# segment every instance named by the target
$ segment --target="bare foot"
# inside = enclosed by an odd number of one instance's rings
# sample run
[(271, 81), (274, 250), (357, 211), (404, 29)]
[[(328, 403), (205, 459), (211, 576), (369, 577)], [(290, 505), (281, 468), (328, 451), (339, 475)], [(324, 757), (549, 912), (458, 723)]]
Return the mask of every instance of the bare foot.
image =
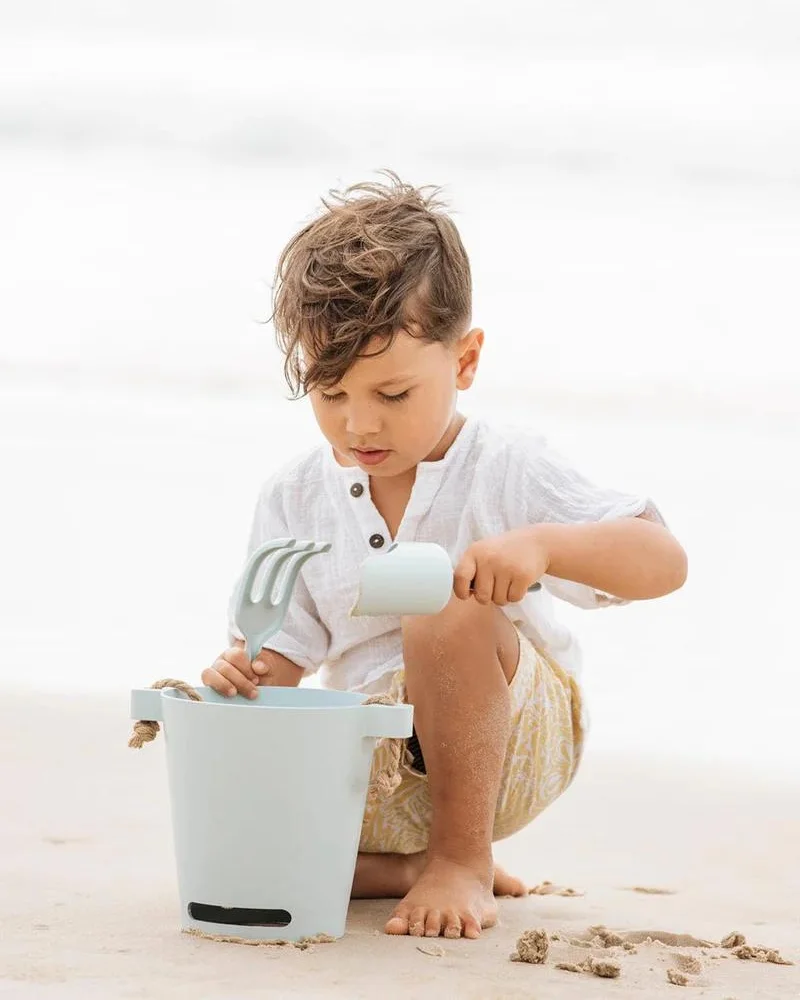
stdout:
[[(424, 870), (426, 863), (426, 852), (420, 852), (412, 855), (359, 853), (352, 890), (352, 898), (402, 898), (411, 890)], [(511, 875), (495, 863), (493, 889), (494, 895), (500, 897), (517, 897), (526, 896), (528, 892), (527, 886), (519, 879)]]
[(351, 898), (402, 898), (414, 884), (424, 868), (426, 854), (422, 853), (407, 855), (384, 853), (358, 853), (351, 894)]
[(427, 861), (424, 870), (400, 904), (395, 909), (385, 928), (386, 934), (436, 937), (443, 935), (448, 938), (477, 938), (483, 928), (495, 925), (497, 918), (497, 905), (487, 879), (482, 879), (478, 868), (435, 857)]
[(501, 866), (494, 864), (494, 882), (493, 887), (494, 895), (499, 897), (506, 896), (519, 897), (528, 895), (528, 887), (519, 879), (505, 871)]

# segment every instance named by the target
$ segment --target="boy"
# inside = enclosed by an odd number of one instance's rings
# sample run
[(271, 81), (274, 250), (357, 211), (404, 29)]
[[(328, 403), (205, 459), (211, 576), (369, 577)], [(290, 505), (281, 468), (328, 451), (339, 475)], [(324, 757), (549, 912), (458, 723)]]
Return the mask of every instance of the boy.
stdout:
[[(251, 664), (236, 643), (203, 672), (202, 681), (224, 694), (254, 696), (257, 684), (297, 685), (306, 673), (321, 669), (324, 686), (396, 696), (414, 705), (414, 731), (400, 785), (387, 800), (367, 806), (353, 890), (356, 897), (402, 897), (385, 927), (386, 933), (473, 938), (496, 921), (495, 895), (523, 895), (523, 883), (493, 865), (491, 843), (522, 828), (567, 787), (578, 765), (584, 729), (575, 641), (552, 617), (553, 595), (587, 608), (661, 596), (681, 587), (687, 575), (686, 556), (649, 500), (594, 486), (531, 434), (499, 430), (457, 412), (457, 393), (472, 386), (485, 337), (471, 322), (471, 280), (468, 258), (455, 227), (429, 190), (412, 188), (390, 173), (387, 184), (359, 184), (323, 203), (325, 212), (295, 235), (281, 255), (277, 270), (274, 321), (294, 395), (307, 394), (326, 444), (273, 476), (260, 493), (249, 550), (270, 538), (291, 537), (333, 542), (332, 554), (305, 564), (283, 628)], [(455, 566), (454, 594), (448, 606), (436, 616), (351, 618), (360, 562), (395, 540), (436, 541), (447, 549)], [(527, 595), (527, 587), (541, 579), (542, 591)]]

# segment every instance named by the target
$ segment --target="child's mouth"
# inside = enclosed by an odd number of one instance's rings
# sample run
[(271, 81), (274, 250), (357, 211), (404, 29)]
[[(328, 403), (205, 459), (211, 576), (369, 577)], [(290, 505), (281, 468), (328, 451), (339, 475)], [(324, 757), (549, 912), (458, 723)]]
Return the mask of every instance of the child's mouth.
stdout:
[(390, 453), (388, 450), (366, 450), (352, 449), (352, 453), (359, 463), (370, 466), (379, 464), (387, 458)]

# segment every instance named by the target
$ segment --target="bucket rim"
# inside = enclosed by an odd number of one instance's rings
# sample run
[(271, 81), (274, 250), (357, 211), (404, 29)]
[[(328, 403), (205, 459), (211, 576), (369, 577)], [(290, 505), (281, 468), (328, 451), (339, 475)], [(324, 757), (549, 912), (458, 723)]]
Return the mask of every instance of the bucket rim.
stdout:
[[(260, 688), (256, 699), (251, 699), (240, 696), (227, 697), (221, 696), (210, 688), (202, 686), (196, 688), (203, 701), (193, 701), (183, 696), (180, 691), (170, 688), (161, 689), (160, 694), (175, 703), (182, 703), (196, 707), (210, 707), (242, 710), (249, 709), (277, 710), (295, 712), (343, 711), (363, 708), (368, 695), (357, 692), (325, 690), (325, 695), (331, 699), (323, 704), (304, 703), (294, 704), (271, 703), (267, 700), (271, 691), (299, 691), (294, 687), (279, 687), (275, 686)], [(316, 692), (324, 689), (310, 689)], [(401, 703), (396, 707), (403, 707)]]

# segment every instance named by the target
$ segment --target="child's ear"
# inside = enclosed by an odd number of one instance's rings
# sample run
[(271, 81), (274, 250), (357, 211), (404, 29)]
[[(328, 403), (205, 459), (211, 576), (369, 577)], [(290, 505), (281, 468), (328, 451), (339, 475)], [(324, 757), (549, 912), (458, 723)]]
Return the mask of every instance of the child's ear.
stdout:
[(460, 390), (468, 389), (473, 383), (477, 370), (480, 355), (484, 340), (484, 331), (479, 328), (473, 328), (456, 343), (457, 370), (456, 387)]

